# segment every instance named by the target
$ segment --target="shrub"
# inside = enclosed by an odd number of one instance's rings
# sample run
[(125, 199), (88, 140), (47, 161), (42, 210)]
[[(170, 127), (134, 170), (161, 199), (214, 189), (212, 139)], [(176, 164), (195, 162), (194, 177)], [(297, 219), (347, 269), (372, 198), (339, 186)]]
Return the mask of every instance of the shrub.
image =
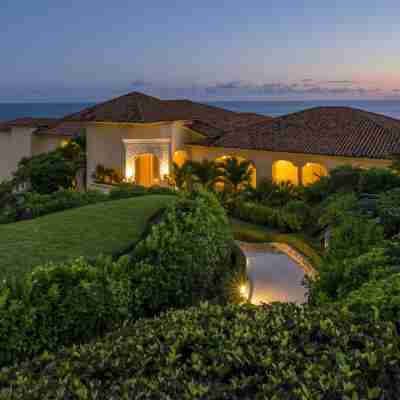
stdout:
[(0, 365), (7, 363), (18, 358), (26, 358), (44, 351), (55, 351), (62, 345), (85, 341), (99, 335), (112, 328), (117, 326), (128, 318), (128, 307), (130, 299), (127, 258), (123, 258), (119, 261), (114, 263), (107, 259), (100, 259), (93, 263), (80, 259), (65, 264), (50, 264), (36, 268), (17, 286), (7, 283), (0, 294)]
[(170, 307), (182, 307), (195, 304), (205, 300), (225, 302), (227, 297), (226, 286), (232, 277), (234, 271), (230, 262), (232, 238), (228, 222), (223, 209), (212, 194), (205, 192), (194, 192), (189, 196), (184, 196), (165, 211), (159, 224), (153, 226), (149, 235), (140, 243), (136, 246), (133, 256), (137, 264), (133, 273), (132, 284), (134, 288), (133, 316), (151, 316)]
[(152, 186), (148, 189), (148, 193), (151, 194), (163, 194), (172, 195), (177, 193), (176, 190), (170, 187), (156, 186)]
[(321, 202), (327, 198), (330, 194), (330, 176), (323, 176), (318, 180), (313, 183), (313, 184), (302, 187), (301, 192), (301, 197), (308, 203), (313, 204)]
[(343, 302), (343, 303), (348, 309), (364, 318), (368, 318), (376, 320), (381, 318), (392, 321), (400, 320), (400, 272), (384, 279), (374, 280), (367, 282), (358, 289), (352, 292)]
[(34, 218), (56, 212), (105, 201), (109, 199), (107, 195), (99, 191), (95, 191), (79, 192), (71, 190), (61, 190), (48, 194), (41, 194), (33, 192), (28, 192), (23, 195), (23, 202), (19, 205), (18, 210), (19, 219)]
[(235, 306), (223, 307), (204, 304), (198, 308), (169, 312), (160, 318), (140, 321), (95, 343), (79, 346), (54, 354), (49, 354), (31, 362), (3, 370), (0, 376), (0, 399), (74, 399), (95, 398), (100, 400), (129, 398), (168, 399), (381, 399), (394, 400), (400, 398), (400, 340), (393, 323), (355, 319), (338, 307), (318, 310), (287, 304), (278, 304), (260, 307), (248, 306)]
[(143, 186), (139, 185), (127, 184), (122, 184), (115, 187), (110, 191), (110, 195), (109, 195), (111, 200), (115, 200), (134, 197), (145, 195), (147, 193), (147, 189)]
[(267, 206), (259, 205), (255, 203), (245, 202), (242, 201), (237, 204), (233, 211), (233, 215), (238, 218), (246, 221), (261, 225), (267, 225), (271, 223), (273, 219), (274, 214), (274, 210)]
[(285, 212), (289, 214), (293, 214), (297, 216), (299, 219), (301, 227), (301, 230), (308, 223), (311, 215), (311, 210), (310, 208), (304, 201), (300, 200), (293, 200), (288, 202), (284, 208)]
[[(340, 295), (341, 288), (346, 287), (346, 280), (350, 277), (345, 273), (348, 269), (348, 263), (375, 247), (381, 246), (384, 239), (382, 227), (373, 221), (362, 217), (349, 216), (336, 226), (332, 230), (328, 251), (318, 269), (319, 274), (316, 280), (308, 280), (310, 302), (319, 304), (329, 301), (335, 301)], [(363, 263), (370, 260), (361, 260), (361, 268)]]
[(321, 206), (322, 214), (317, 223), (322, 227), (329, 225), (336, 225), (352, 215), (357, 213), (359, 210), (359, 205), (357, 195), (353, 192), (346, 193), (338, 193), (334, 194), (327, 199)]
[(19, 162), (17, 170), (14, 175), (14, 183), (16, 186), (24, 184), (28, 184), (33, 191), (42, 194), (48, 194), (61, 189), (69, 189), (77, 187), (76, 176), (79, 171), (85, 168), (86, 163), (85, 158), (84, 149), (79, 145), (77, 141), (72, 140), (64, 147), (51, 152), (37, 155), (30, 158), (24, 158)]
[(390, 236), (392, 236), (399, 232), (400, 232), (400, 188), (396, 188), (389, 191), (383, 193), (379, 196), (378, 203), (378, 214), (380, 217), (386, 233)]
[(358, 189), (360, 192), (371, 193), (378, 193), (392, 189), (396, 187), (400, 187), (400, 176), (393, 171), (389, 169), (383, 168), (370, 168), (362, 171), (358, 185)]
[(350, 165), (343, 165), (331, 170), (328, 179), (328, 193), (347, 192), (351, 192), (355, 190), (358, 186), (359, 180), (360, 182), (360, 177), (363, 171), (360, 167), (354, 167)]
[(92, 176), (95, 181), (99, 183), (110, 184), (119, 184), (123, 182), (123, 176), (121, 172), (117, 170), (112, 168), (107, 168), (103, 166), (105, 165), (99, 164), (98, 164), (95, 171)]

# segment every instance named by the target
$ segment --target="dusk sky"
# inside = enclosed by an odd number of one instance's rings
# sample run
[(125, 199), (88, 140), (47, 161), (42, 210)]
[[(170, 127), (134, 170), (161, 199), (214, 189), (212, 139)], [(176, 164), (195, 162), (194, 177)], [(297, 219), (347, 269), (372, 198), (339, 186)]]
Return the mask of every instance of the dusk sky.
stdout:
[(136, 90), (167, 98), (186, 97), (197, 99), (340, 99), (400, 98), (400, 0), (273, 0), (181, 0), (95, 0), (2, 0), (0, 14), (0, 101), (95, 101)]

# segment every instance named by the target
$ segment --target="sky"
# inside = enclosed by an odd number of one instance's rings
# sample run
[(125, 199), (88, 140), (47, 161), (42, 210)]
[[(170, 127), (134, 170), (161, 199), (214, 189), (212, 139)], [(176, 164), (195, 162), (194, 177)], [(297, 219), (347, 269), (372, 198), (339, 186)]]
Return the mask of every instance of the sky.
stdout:
[(185, 98), (215, 100), (259, 100), (344, 99), (400, 99), (400, 0), (194, 0), (67, 0), (1, 0), (0, 17), (0, 102), (70, 101), (98, 101), (135, 90), (166, 98)]

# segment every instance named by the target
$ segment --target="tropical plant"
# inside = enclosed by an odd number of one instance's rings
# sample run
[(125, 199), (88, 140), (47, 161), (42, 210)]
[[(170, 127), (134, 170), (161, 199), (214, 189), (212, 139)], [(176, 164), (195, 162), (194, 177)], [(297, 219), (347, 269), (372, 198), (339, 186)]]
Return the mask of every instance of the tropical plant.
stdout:
[(221, 162), (220, 167), (222, 170), (222, 180), (234, 194), (238, 194), (240, 190), (251, 184), (253, 174), (253, 170), (252, 163), (247, 160), (240, 160), (235, 157), (227, 157)]
[(222, 174), (221, 165), (216, 162), (205, 159), (199, 162), (195, 161), (190, 162), (193, 173), (196, 179), (196, 182), (200, 184), (207, 189), (212, 189), (215, 185), (217, 183), (221, 181)]

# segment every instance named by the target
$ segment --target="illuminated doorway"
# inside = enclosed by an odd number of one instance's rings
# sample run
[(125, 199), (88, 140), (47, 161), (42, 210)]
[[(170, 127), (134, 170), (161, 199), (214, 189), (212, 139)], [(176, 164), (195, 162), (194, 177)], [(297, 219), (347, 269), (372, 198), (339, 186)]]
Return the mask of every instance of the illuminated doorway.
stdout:
[(158, 157), (152, 154), (143, 154), (135, 157), (135, 183), (141, 185), (148, 187), (160, 184), (160, 165)]

